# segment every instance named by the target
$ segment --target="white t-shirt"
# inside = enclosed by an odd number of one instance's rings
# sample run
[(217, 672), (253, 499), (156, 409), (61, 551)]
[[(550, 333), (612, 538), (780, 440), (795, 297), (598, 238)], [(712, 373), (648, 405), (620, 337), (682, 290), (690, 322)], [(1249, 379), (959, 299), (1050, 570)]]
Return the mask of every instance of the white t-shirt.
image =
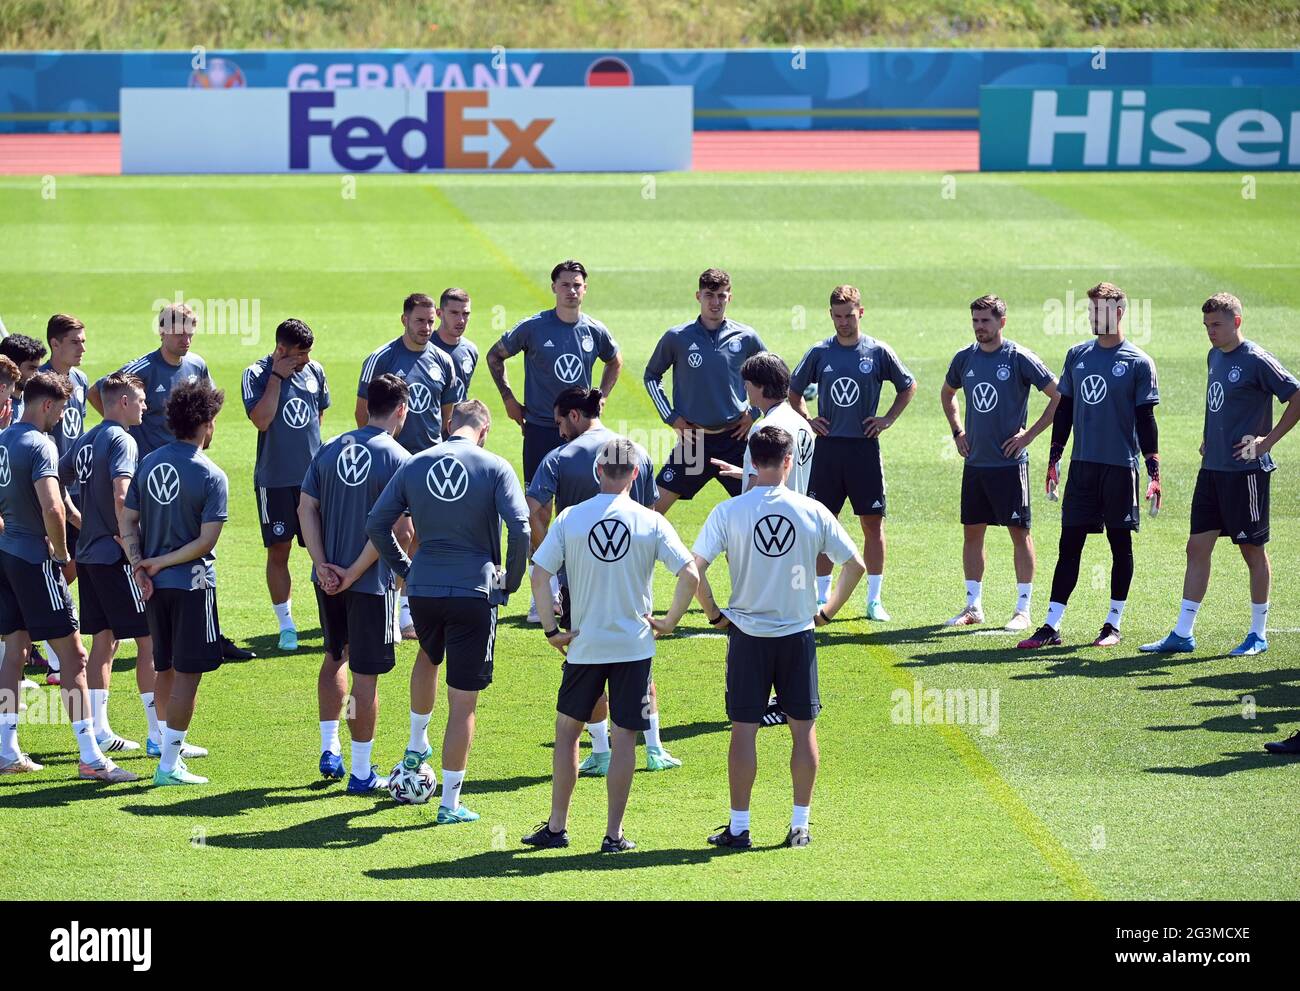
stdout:
[(663, 563), (674, 575), (694, 559), (664, 516), (624, 496), (604, 493), (565, 509), (558, 515), (532, 558), (537, 565), (554, 575), (564, 566), (568, 579), (573, 629), (580, 632), (568, 647), (567, 661), (573, 665), (647, 660), (655, 655), (654, 632), (643, 617), (653, 610), (653, 573), (656, 560)]
[[(792, 465), (786, 484), (792, 491), (806, 496), (810, 478), (814, 451), (815, 435), (807, 420), (784, 400), (752, 424), (748, 437), (752, 437), (755, 432), (765, 426), (776, 426), (790, 433), (794, 440), (794, 449), (792, 453)], [(741, 473), (745, 479), (758, 473), (752, 464), (747, 443)]]
[(835, 564), (841, 564), (857, 553), (851, 539), (835, 517), (821, 503), (782, 486), (760, 486), (717, 505), (708, 516), (694, 547), (694, 553), (710, 563), (724, 552), (728, 558), (732, 587), (729, 605), (721, 611), (744, 633), (758, 637), (782, 637), (812, 628), (817, 611), (816, 558), (825, 552)]

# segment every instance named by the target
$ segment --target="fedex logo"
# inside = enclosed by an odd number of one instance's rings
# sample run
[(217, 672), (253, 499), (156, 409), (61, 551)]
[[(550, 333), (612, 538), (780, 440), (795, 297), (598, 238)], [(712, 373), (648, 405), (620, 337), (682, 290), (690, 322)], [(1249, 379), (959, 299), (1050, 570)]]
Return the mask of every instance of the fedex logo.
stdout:
[[(335, 107), (334, 91), (292, 91), (289, 95), (289, 170), (310, 170), (313, 138), (327, 138), (332, 159), (346, 171), (370, 171), (387, 159), (400, 171), (459, 169), (508, 169), (523, 161), (535, 169), (553, 169), (553, 163), (537, 145), (555, 118), (537, 118), (524, 124), (508, 118), (466, 118), (465, 111), (488, 108), (489, 93), (478, 91), (456, 92), (426, 91), (424, 117), (402, 116), (386, 127), (371, 117), (353, 116), (334, 121), (328, 111)], [(466, 138), (486, 138), (491, 127), (505, 140), (505, 149), (492, 161), (488, 152), (465, 148)]]

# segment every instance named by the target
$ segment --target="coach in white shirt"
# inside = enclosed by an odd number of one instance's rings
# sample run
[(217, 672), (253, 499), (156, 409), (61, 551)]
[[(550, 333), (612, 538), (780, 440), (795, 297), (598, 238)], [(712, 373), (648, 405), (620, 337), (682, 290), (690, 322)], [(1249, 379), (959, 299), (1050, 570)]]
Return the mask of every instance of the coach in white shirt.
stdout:
[[(692, 556), (665, 517), (628, 497), (644, 456), (629, 439), (616, 436), (606, 444), (597, 459), (600, 493), (559, 513), (533, 558), (532, 587), (547, 640), (566, 656), (558, 699), (551, 815), (523, 843), (541, 847), (568, 846), (567, 815), (578, 772), (578, 743), (584, 724), (608, 684), (612, 753), (607, 780), (608, 822), (601, 852), (623, 852), (636, 846), (623, 835), (622, 822), (632, 783), (637, 732), (649, 729), (651, 664), (657, 637), (671, 633), (689, 607), (699, 579)], [(653, 577), (656, 560), (663, 563), (678, 579), (672, 603), (664, 618), (653, 618)], [(550, 578), (563, 567), (567, 573), (573, 629), (566, 633), (555, 624)]]
[[(788, 400), (790, 373), (788, 367), (780, 356), (772, 352), (761, 352), (748, 358), (742, 366), (741, 373), (750, 405), (764, 414), (750, 427), (749, 438), (764, 426), (777, 426), (791, 434), (794, 442), (791, 469), (785, 483), (791, 490), (806, 496), (813, 462), (815, 434), (806, 418), (792, 407)], [(716, 459), (711, 459), (722, 477), (742, 479), (742, 493), (755, 485), (756, 471), (747, 445), (743, 465), (738, 467)]]
[[(785, 845), (799, 847), (809, 844), (809, 812), (818, 763), (815, 720), (820, 708), (813, 627), (827, 624), (850, 597), (866, 567), (847, 532), (822, 504), (785, 486), (793, 462), (793, 437), (778, 426), (764, 426), (749, 438), (749, 456), (757, 472), (754, 485), (742, 495), (719, 504), (708, 517), (693, 549), (700, 576), (697, 597), (711, 625), (728, 631), (726, 670), (726, 708), (732, 727), (728, 764), (731, 804), (729, 824), (708, 839), (715, 846), (749, 849), (749, 802), (757, 770), (756, 737), (772, 688), (787, 717), (793, 739), (791, 770), (794, 791), (793, 814)], [(733, 587), (728, 607), (719, 610), (705, 574), (711, 561), (726, 553)], [(818, 610), (815, 580), (817, 555), (824, 553), (843, 569), (827, 603)]]

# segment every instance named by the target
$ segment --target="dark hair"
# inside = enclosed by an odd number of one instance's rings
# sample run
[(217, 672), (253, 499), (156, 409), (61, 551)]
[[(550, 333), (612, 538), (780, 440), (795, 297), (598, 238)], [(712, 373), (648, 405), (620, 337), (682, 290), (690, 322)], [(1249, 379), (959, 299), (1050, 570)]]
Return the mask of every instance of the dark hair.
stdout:
[(761, 387), (763, 397), (769, 399), (786, 399), (789, 390), (790, 374), (788, 367), (780, 356), (771, 352), (765, 351), (754, 354), (742, 364), (741, 375), (743, 380)]
[(288, 318), (279, 324), (276, 329), (275, 336), (276, 343), (290, 348), (310, 350), (314, 343), (314, 336), (312, 331), (302, 320), (295, 318)]
[(566, 416), (571, 412), (576, 410), (589, 418), (599, 417), (601, 402), (603, 395), (599, 389), (586, 389), (580, 386), (571, 386), (560, 392), (555, 401), (554, 406), (561, 416)]
[(100, 391), (105, 407), (117, 402), (120, 397), (128, 390), (133, 388), (144, 391), (145, 385), (142, 379), (134, 375), (125, 374), (119, 371), (105, 376), (100, 382)]
[(990, 294), (981, 297), (971, 302), (970, 309), (973, 312), (979, 310), (991, 310), (996, 317), (1000, 318), (1005, 317), (1007, 309), (1005, 302), (995, 295)]
[(447, 288), (441, 293), (439, 301), (439, 308), (445, 308), (449, 302), (454, 301), (465, 303), (470, 303), (470, 296), (465, 290), (458, 288)]
[(417, 292), (407, 296), (403, 304), (403, 316), (408, 315), (418, 306), (427, 306), (431, 307), (435, 306), (434, 300), (426, 294)]
[(50, 317), (47, 323), (46, 340), (51, 343), (57, 339), (61, 339), (68, 334), (84, 329), (84, 323), (74, 316), (59, 313)]
[(558, 263), (552, 270), (551, 275), (551, 282), (554, 283), (558, 278), (561, 273), (568, 272), (579, 274), (583, 277), (585, 283), (587, 279), (587, 271), (581, 262), (571, 259)]
[(604, 477), (614, 480), (625, 479), (641, 461), (640, 453), (636, 446), (630, 439), (621, 436), (610, 439), (602, 448), (597, 457), (597, 463), (601, 466)]
[(0, 341), (0, 354), (11, 359), (17, 365), (32, 360), (38, 360), (45, 355), (47, 350), (46, 346), (34, 338), (20, 334), (13, 334)]
[(490, 424), (490, 413), (486, 405), (479, 400), (471, 399), (454, 405), (449, 421), (450, 428), (454, 431), (465, 425), (469, 425), (475, 428), (486, 426)]
[(399, 405), (409, 401), (409, 386), (403, 379), (392, 373), (385, 373), (372, 379), (367, 386), (367, 403), (369, 415), (373, 417), (386, 417), (392, 414)]
[(768, 468), (780, 466), (793, 449), (793, 439), (790, 433), (777, 426), (765, 426), (756, 431), (750, 438), (748, 443), (751, 461), (755, 467)]
[(29, 406), (34, 405), (46, 399), (57, 401), (66, 401), (72, 393), (72, 385), (68, 377), (52, 371), (37, 372), (26, 384), (24, 390), (25, 403)]
[(699, 290), (707, 289), (716, 290), (725, 288), (729, 289), (731, 284), (729, 274), (723, 270), (716, 268), (708, 268), (699, 276)]
[(205, 380), (196, 380), (177, 386), (166, 399), (165, 416), (167, 428), (175, 438), (184, 440), (194, 437), (202, 426), (215, 420), (224, 403), (224, 391), (214, 388)]

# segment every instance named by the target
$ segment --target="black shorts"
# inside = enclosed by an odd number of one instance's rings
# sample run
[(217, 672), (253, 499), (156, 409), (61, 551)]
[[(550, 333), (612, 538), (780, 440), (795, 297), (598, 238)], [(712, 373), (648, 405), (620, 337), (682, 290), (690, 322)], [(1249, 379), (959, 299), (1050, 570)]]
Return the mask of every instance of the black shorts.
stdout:
[(297, 512), (300, 494), (300, 486), (270, 488), (254, 487), (264, 548), (277, 544), (290, 542), (296, 537), (300, 546), (305, 546), (300, 531)]
[(34, 642), (61, 638), (78, 631), (78, 620), (71, 594), (60, 567), (48, 558), (40, 564), (33, 564), (8, 552), (0, 551), (0, 635), (8, 635), (24, 629)]
[(1138, 488), (1138, 474), (1135, 468), (1090, 462), (1071, 461), (1062, 502), (1062, 527), (1081, 527), (1092, 533), (1120, 529), (1138, 531), (1141, 517)]
[(626, 730), (644, 731), (649, 729), (651, 659), (636, 661), (596, 664), (574, 664), (564, 661), (562, 681), (557, 700), (557, 712), (584, 723), (590, 719), (594, 706), (608, 685), (609, 720), (616, 726)]
[(726, 659), (726, 709), (728, 718), (734, 722), (759, 723), (766, 712), (773, 691), (782, 710), (791, 718), (799, 720), (814, 720), (821, 710), (819, 695), (815, 639), (813, 630), (777, 637), (753, 637), (732, 625), (727, 628), (728, 640)]
[(1238, 472), (1201, 469), (1198, 474), (1191, 505), (1190, 517), (1192, 534), (1214, 531), (1230, 538), (1234, 544), (1264, 545), (1270, 539), (1269, 510), (1269, 473), (1258, 469)]
[(325, 594), (318, 585), (314, 585), (326, 653), (338, 662), (347, 648), (348, 664), (354, 674), (381, 675), (395, 668), (395, 644), (400, 635), (396, 628), (397, 591), (392, 588), (382, 595), (348, 590), (333, 596)]
[(814, 454), (807, 495), (825, 506), (831, 514), (838, 517), (847, 497), (856, 516), (886, 515), (886, 488), (878, 439), (820, 436), (815, 441)]
[(679, 438), (667, 462), (660, 470), (656, 480), (659, 487), (675, 494), (679, 499), (690, 500), (712, 479), (716, 478), (731, 497), (741, 495), (743, 480), (722, 477), (712, 462), (713, 458), (739, 467), (743, 465), (747, 441), (731, 437), (729, 433), (705, 433), (701, 431), (690, 431)]
[(1028, 461), (1020, 464), (1001, 467), (964, 467), (961, 492), (961, 524), (966, 525), (988, 525), (1030, 528), (1031, 520), (1028, 474)]
[(560, 585), (558, 603), (561, 609), (561, 613), (558, 619), (558, 624), (561, 629), (569, 632), (572, 628), (571, 596), (567, 583), (562, 581)]
[(524, 489), (528, 487), (537, 468), (546, 455), (564, 443), (557, 427), (537, 425), (526, 421), (523, 428), (523, 465)]
[(216, 670), (223, 663), (215, 588), (180, 589), (155, 587), (146, 605), (146, 615), (153, 642), (155, 670), (161, 672), (173, 669), (180, 673), (200, 674)]
[(92, 635), (108, 630), (116, 640), (135, 639), (150, 636), (146, 612), (146, 604), (132, 576), (130, 566), (123, 557), (117, 564), (78, 564), (78, 595), (82, 633)]
[(441, 665), (445, 657), (447, 665), (446, 683), (449, 687), (464, 691), (481, 691), (492, 683), (497, 610), (487, 599), (474, 597), (437, 597), (409, 596), (411, 615), (421, 647), (434, 665)]

